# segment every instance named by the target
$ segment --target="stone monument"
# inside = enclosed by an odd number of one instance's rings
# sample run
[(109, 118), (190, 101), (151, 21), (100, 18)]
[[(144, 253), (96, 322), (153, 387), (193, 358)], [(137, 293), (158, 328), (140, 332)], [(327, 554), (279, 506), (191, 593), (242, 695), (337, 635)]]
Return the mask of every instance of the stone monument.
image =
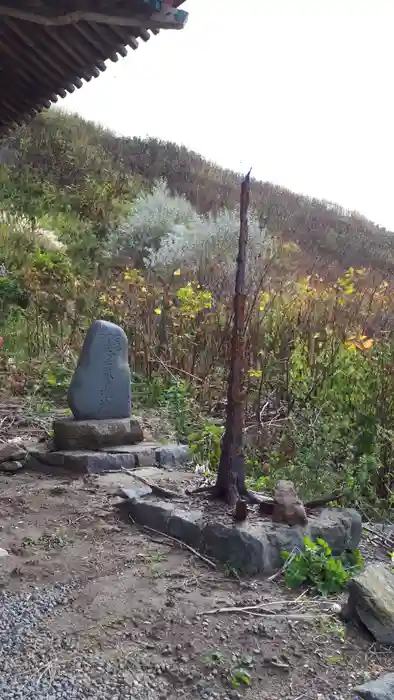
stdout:
[(128, 344), (126, 334), (118, 325), (97, 319), (88, 329), (75, 372), (68, 391), (68, 403), (73, 416), (53, 421), (53, 439), (48, 446), (42, 446), (29, 454), (38, 466), (43, 464), (53, 468), (62, 467), (77, 472), (90, 474), (159, 465), (164, 468), (187, 462), (190, 457), (188, 447), (180, 445), (159, 445), (154, 442), (145, 441), (139, 420), (131, 415), (131, 376), (128, 361)]
[(96, 450), (136, 444), (144, 440), (139, 422), (131, 417), (131, 376), (128, 360), (128, 343), (126, 335), (120, 327), (107, 321), (97, 320), (88, 329), (76, 368), (68, 392), (68, 403), (73, 415), (72, 418), (57, 420), (53, 422), (55, 449), (65, 451)]
[(93, 420), (129, 418), (131, 413), (131, 378), (128, 360), (128, 342), (125, 332), (118, 326), (107, 321), (97, 320), (89, 328), (82, 348), (77, 366), (68, 391), (68, 403), (73, 415), (76, 420)]

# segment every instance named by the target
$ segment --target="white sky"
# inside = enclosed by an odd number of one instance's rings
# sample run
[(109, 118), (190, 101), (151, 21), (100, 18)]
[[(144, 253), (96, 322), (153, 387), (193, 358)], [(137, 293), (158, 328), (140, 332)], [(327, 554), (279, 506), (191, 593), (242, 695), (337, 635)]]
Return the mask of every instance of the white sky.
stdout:
[(394, 230), (394, 199), (392, 173), (394, 166), (394, 0), (188, 0), (183, 7), (191, 13), (186, 28), (181, 31), (164, 31), (115, 64), (110, 63), (105, 73), (62, 101), (60, 105), (126, 136), (153, 136), (183, 144), (223, 166), (243, 172), (252, 167), (254, 177), (284, 186), (294, 191), (334, 201)]

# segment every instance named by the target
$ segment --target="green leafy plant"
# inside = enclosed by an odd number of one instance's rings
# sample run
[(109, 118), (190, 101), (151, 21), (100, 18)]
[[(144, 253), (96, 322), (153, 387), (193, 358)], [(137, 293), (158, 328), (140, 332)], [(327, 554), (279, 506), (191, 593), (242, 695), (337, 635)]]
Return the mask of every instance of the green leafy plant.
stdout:
[(308, 537), (304, 537), (304, 550), (295, 556), (288, 552), (282, 552), (282, 557), (288, 564), (285, 569), (285, 585), (289, 588), (294, 589), (306, 584), (310, 586), (320, 594), (326, 596), (339, 592), (346, 586), (349, 580), (363, 565), (362, 555), (358, 551), (346, 554), (341, 557), (333, 556), (331, 548), (324, 539), (318, 538), (314, 541)]
[(178, 381), (167, 389), (164, 396), (164, 402), (170, 419), (173, 424), (176, 434), (178, 440), (182, 442), (187, 442), (187, 435), (189, 434), (193, 420), (193, 415), (191, 397), (189, 388), (184, 382)]
[(188, 435), (188, 441), (190, 449), (194, 457), (203, 464), (207, 466), (207, 470), (213, 472), (217, 470), (219, 463), (221, 451), (221, 442), (224, 430), (223, 426), (217, 424), (212, 421), (208, 421), (198, 430), (194, 431)]

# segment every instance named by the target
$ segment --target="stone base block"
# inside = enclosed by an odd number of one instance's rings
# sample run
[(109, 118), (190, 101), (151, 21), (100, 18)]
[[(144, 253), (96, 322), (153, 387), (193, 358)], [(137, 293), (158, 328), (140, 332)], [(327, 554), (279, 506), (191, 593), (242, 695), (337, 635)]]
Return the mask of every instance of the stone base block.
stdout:
[(122, 419), (90, 420), (78, 421), (72, 418), (53, 421), (54, 441), (56, 450), (99, 450), (105, 447), (120, 445), (130, 445), (138, 443), (143, 440), (143, 434), (142, 429), (138, 421), (132, 418)]

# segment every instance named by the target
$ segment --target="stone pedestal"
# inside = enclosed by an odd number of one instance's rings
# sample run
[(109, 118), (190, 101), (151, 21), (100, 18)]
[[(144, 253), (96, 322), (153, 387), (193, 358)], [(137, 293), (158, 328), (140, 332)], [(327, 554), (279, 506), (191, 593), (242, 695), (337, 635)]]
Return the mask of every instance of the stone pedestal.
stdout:
[(56, 450), (100, 450), (104, 448), (122, 445), (132, 445), (143, 441), (143, 433), (141, 427), (136, 419), (132, 418), (95, 420), (76, 420), (71, 418), (69, 419), (56, 420), (53, 422), (54, 440), (54, 446)]

